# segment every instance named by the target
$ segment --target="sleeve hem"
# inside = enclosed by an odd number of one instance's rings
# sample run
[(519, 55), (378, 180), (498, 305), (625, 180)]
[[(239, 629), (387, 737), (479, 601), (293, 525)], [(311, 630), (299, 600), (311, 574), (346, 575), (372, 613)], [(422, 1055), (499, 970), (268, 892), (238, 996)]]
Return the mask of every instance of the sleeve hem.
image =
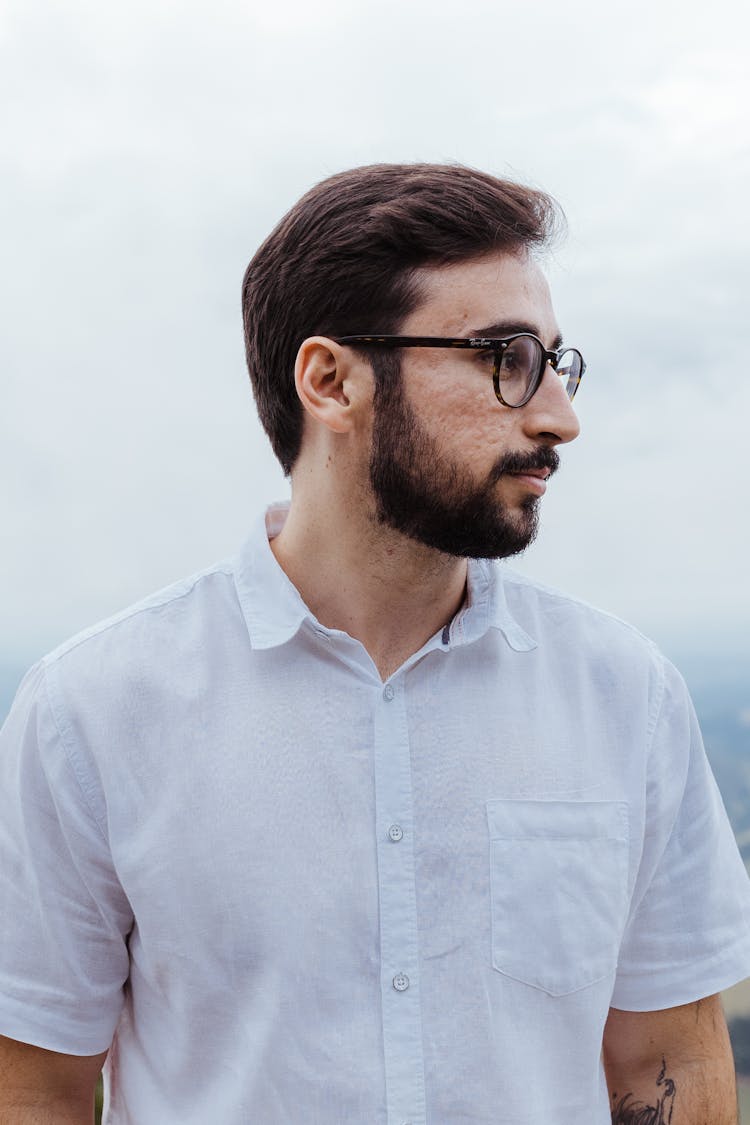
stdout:
[(37, 1012), (30, 1013), (23, 1005), (15, 1003), (6, 996), (0, 1000), (0, 1035), (44, 1049), (76, 1056), (96, 1055), (110, 1048), (113, 1039), (114, 1028), (100, 1020), (95, 1024), (91, 1022), (84, 1027), (72, 1020), (64, 1020), (57, 1016), (54, 1027), (40, 1020)]
[(622, 972), (618, 974), (611, 1000), (611, 1006), (627, 1011), (654, 1011), (687, 1004), (722, 991), (750, 977), (750, 938), (733, 946), (731, 950), (698, 963), (684, 964), (670, 971), (656, 970), (634, 973)]

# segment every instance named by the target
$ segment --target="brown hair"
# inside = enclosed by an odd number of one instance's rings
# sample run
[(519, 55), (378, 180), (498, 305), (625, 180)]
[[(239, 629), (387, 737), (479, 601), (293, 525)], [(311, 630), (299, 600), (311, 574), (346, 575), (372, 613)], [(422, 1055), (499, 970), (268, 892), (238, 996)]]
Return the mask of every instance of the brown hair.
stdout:
[(562, 216), (557, 204), (542, 192), (460, 165), (414, 164), (377, 164), (342, 172), (317, 184), (294, 205), (259, 248), (245, 271), (241, 293), (247, 362), (259, 416), (284, 471), (288, 476), (298, 456), (302, 442), (303, 410), (294, 385), (294, 364), (301, 342), (310, 335), (395, 334), (401, 322), (418, 304), (420, 294), (412, 273), (420, 267), (472, 260), (494, 250), (514, 251), (548, 244)]

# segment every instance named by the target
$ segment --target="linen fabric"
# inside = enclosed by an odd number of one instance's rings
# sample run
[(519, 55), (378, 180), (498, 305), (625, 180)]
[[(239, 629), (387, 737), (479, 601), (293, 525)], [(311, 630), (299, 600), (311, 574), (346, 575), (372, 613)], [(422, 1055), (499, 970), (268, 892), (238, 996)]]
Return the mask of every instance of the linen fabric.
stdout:
[(238, 558), (171, 587), (62, 646), (28, 673), (0, 737), (0, 1033), (53, 1050), (88, 1055), (108, 1049), (104, 1121), (112, 1125), (203, 1125), (211, 1119), (237, 1125), (426, 1125), (537, 1125), (543, 1121), (611, 1122), (600, 1048), (608, 1007), (650, 1011), (694, 1001), (750, 975), (750, 886), (707, 761), (684, 682), (652, 644), (626, 624), (487, 561), (470, 561), (467, 604), (384, 684), (362, 645), (344, 633), (325, 628), (312, 616), (268, 548), (286, 516), (283, 504), (268, 510)]

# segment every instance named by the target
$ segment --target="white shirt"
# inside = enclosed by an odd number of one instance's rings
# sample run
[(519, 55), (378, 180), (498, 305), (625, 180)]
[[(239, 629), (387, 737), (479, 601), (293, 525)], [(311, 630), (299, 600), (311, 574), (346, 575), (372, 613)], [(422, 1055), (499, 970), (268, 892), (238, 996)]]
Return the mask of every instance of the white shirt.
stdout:
[[(707, 762), (683, 681), (649, 641), (621, 622), (485, 561), (470, 562), (468, 604), (384, 684), (361, 644), (316, 622), (273, 557), (261, 522), (238, 559), (180, 583), (70, 641), (28, 673), (2, 735), (0, 750), (0, 1033), (58, 1051), (88, 1055), (110, 1047), (104, 1120), (112, 1125), (339, 1125), (537, 1124), (556, 1120), (608, 1125), (610, 1114), (600, 1054), (607, 1009), (655, 1010), (696, 1000), (750, 975), (750, 887)], [(267, 514), (270, 536), (283, 524), (283, 507)]]

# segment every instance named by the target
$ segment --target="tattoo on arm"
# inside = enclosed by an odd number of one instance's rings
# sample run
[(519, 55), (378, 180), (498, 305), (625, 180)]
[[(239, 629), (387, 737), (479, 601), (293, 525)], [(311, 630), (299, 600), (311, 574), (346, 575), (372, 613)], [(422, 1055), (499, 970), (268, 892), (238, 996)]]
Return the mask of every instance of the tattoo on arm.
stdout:
[(618, 1098), (617, 1090), (612, 1093), (612, 1125), (671, 1125), (676, 1089), (675, 1082), (666, 1075), (666, 1062), (662, 1058), (662, 1067), (656, 1079), (656, 1104), (646, 1105), (641, 1101), (635, 1101), (632, 1093), (628, 1093)]

